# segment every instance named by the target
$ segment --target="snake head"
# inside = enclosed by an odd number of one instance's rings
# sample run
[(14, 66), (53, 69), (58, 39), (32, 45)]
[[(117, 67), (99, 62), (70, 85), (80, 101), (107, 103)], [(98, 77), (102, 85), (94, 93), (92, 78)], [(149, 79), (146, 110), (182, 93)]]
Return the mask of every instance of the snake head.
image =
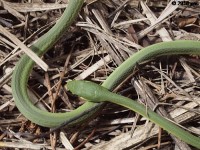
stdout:
[(107, 89), (95, 83), (89, 81), (79, 80), (72, 80), (74, 81), (69, 81), (66, 86), (67, 86), (67, 90), (68, 89), (74, 94), (84, 98), (85, 99), (92, 102), (100, 102), (105, 101), (104, 96), (105, 94), (106, 96), (106, 92), (110, 92)]

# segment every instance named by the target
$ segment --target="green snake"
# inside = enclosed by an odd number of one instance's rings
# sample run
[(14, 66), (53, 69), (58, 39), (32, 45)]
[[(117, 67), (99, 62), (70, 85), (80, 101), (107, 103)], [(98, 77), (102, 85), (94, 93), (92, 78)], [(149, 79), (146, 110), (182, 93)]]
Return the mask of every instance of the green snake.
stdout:
[(137, 102), (130, 99), (117, 94), (111, 92), (107, 89), (99, 85), (92, 82), (86, 81), (79, 81), (73, 80), (75, 81), (70, 81), (67, 83), (67, 87), (72, 93), (82, 97), (89, 101), (96, 102), (102, 102), (106, 101), (114, 103), (123, 106), (132, 110), (138, 113), (147, 118), (161, 127), (170, 133), (174, 135), (184, 141), (196, 147), (200, 148), (200, 138), (195, 136), (184, 130), (168, 120), (162, 117), (156, 113), (149, 109), (147, 111), (145, 106)]
[[(64, 113), (54, 113), (48, 112), (41, 110), (33, 105), (27, 92), (27, 84), (29, 76), (35, 64), (36, 63), (27, 56), (28, 55), (23, 55), (17, 64), (13, 73), (12, 80), (12, 91), (16, 106), (24, 116), (33, 122), (42, 126), (49, 127), (55, 127), (60, 125), (68, 120), (71, 120), (77, 116), (81, 116), (80, 118), (70, 123), (70, 125), (76, 124), (81, 122), (88, 118), (93, 117), (94, 113), (98, 111), (104, 103), (96, 103), (88, 101), (84, 104), (78, 108), (70, 112)], [(200, 55), (200, 42), (186, 40), (188, 41), (181, 41), (165, 42), (153, 45), (145, 48), (138, 52), (133, 55), (122, 64), (103, 82), (102, 86), (110, 90), (112, 90), (127, 77), (131, 73), (133, 68), (136, 64), (141, 62), (147, 59), (163, 55), (191, 54)], [(34, 43), (30, 48), (39, 56), (41, 56), (54, 45), (73, 22), (77, 16), (85, 0), (70, 0), (68, 6), (63, 14), (57, 23), (45, 34)], [(163, 124), (163, 118), (152, 115), (151, 120), (156, 123), (169, 132), (175, 135), (186, 142), (196, 147), (200, 148), (200, 139), (186, 132), (181, 132), (184, 131), (178, 128), (180, 127), (176, 127), (177, 131), (169, 127), (166, 127), (170, 124)], [(83, 113), (88, 109), (92, 110), (86, 114)], [(144, 110), (140, 110), (137, 112), (143, 114)], [(185, 136), (192, 137), (189, 139), (183, 137)], [(118, 103), (118, 101), (112, 100), (114, 103)]]

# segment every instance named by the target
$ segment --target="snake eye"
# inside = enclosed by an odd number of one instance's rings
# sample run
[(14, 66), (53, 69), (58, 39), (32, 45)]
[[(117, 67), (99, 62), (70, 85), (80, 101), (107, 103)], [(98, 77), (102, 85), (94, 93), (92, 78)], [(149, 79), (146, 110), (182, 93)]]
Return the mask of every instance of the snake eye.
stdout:
[(68, 89), (68, 82), (71, 82), (73, 80), (69, 79), (66, 81), (65, 80), (66, 84), (64, 86), (67, 91), (71, 91)]

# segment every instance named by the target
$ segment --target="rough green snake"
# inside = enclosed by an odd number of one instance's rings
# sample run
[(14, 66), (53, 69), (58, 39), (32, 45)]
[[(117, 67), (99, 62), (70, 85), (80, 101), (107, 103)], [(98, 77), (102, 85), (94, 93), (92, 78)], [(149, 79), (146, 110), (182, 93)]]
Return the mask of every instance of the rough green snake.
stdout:
[[(76, 124), (86, 119), (91, 117), (94, 113), (98, 111), (103, 104), (104, 103), (96, 103), (88, 101), (86, 103), (75, 110), (65, 113), (52, 113), (41, 110), (35, 107), (31, 102), (30, 98), (27, 93), (27, 84), (29, 75), (35, 63), (26, 55), (24, 55), (17, 64), (13, 73), (12, 84), (12, 90), (16, 105), (22, 114), (30, 120), (37, 124), (47, 127), (55, 127), (70, 119), (82, 114), (86, 110), (91, 109), (90, 113), (88, 113), (79, 118), (78, 120), (71, 122), (71, 125)], [(147, 59), (162, 55), (192, 54), (200, 55), (200, 42), (186, 40), (188, 41), (181, 41), (165, 42), (153, 45), (143, 49), (132, 56), (128, 59), (115, 70), (106, 80), (102, 85), (107, 89), (112, 90), (131, 73), (133, 68), (136, 64), (141, 62)], [(54, 27), (53, 27), (35, 43), (30, 47), (37, 55), (42, 56), (46, 51), (50, 49), (68, 28), (75, 19), (77, 15), (83, 4), (84, 0), (70, 0), (67, 8), (59, 20)], [(200, 148), (200, 139), (186, 132), (182, 132), (181, 128), (176, 132), (171, 128), (166, 130), (175, 135), (179, 137), (183, 140), (182, 137), (190, 135), (191, 139), (187, 139), (184, 141), (196, 147)], [(156, 123), (164, 128), (169, 124), (163, 125), (159, 124), (159, 118), (158, 116)], [(162, 123), (162, 119), (160, 116), (160, 120)]]
[(173, 123), (166, 119), (149, 109), (147, 111), (145, 106), (137, 102), (130, 99), (117, 94), (113, 93), (109, 91), (105, 88), (99, 85), (92, 82), (86, 81), (79, 81), (73, 80), (75, 81), (70, 81), (67, 83), (67, 87), (72, 93), (82, 97), (88, 100), (88, 101), (97, 102), (102, 102), (106, 101), (114, 103), (123, 106), (132, 110), (138, 113), (147, 118), (161, 127), (170, 133), (174, 135), (187, 143), (199, 148), (200, 146), (200, 138), (195, 136), (194, 136), (188, 132), (182, 129)]

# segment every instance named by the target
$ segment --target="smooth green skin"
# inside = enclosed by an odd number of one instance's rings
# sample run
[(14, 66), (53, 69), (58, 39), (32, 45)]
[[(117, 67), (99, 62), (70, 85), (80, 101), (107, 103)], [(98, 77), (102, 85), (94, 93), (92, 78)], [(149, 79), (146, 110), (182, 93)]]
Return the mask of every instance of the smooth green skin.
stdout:
[[(27, 118), (33, 122), (42, 126), (49, 127), (55, 127), (60, 125), (68, 120), (71, 120), (77, 116), (85, 114), (77, 120), (70, 123), (70, 125), (76, 124), (83, 121), (88, 118), (89, 118), (102, 107), (104, 103), (99, 103), (87, 102), (83, 105), (77, 109), (70, 112), (64, 113), (52, 113), (41, 110), (36, 107), (32, 104), (30, 99), (27, 93), (27, 86), (28, 78), (30, 74), (35, 63), (26, 55), (24, 55), (17, 64), (13, 73), (12, 84), (12, 89), (13, 95), (16, 105), (22, 114)], [(133, 55), (117, 68), (106, 80), (102, 85), (103, 86), (110, 90), (112, 90), (128, 76), (132, 72), (133, 68), (136, 64), (141, 62), (147, 59), (162, 55), (181, 54), (193, 54), (200, 55), (200, 42), (187, 40), (189, 41), (181, 41), (165, 42), (153, 45), (143, 49)], [(30, 47), (37, 55), (41, 56), (55, 44), (56, 42), (69, 27), (76, 17), (83, 4), (84, 0), (70, 0), (69, 4), (67, 8), (62, 16), (53, 28), (43, 36), (39, 38), (37, 42)], [(84, 114), (84, 112), (89, 109), (92, 111), (90, 113)]]
[(67, 83), (67, 87), (72, 93), (84, 98), (87, 100), (98, 103), (101, 102), (105, 102), (105, 101), (114, 103), (123, 106), (132, 110), (138, 113), (161, 127), (173, 135), (177, 137), (183, 141), (195, 147), (200, 149), (200, 138), (193, 135), (179, 127), (173, 123), (166, 119), (149, 109), (147, 111), (145, 106), (139, 103), (138, 102), (120, 95), (113, 93), (109, 91), (105, 88), (99, 85), (92, 82), (86, 81), (77, 81), (73, 80), (75, 81), (70, 81)]

